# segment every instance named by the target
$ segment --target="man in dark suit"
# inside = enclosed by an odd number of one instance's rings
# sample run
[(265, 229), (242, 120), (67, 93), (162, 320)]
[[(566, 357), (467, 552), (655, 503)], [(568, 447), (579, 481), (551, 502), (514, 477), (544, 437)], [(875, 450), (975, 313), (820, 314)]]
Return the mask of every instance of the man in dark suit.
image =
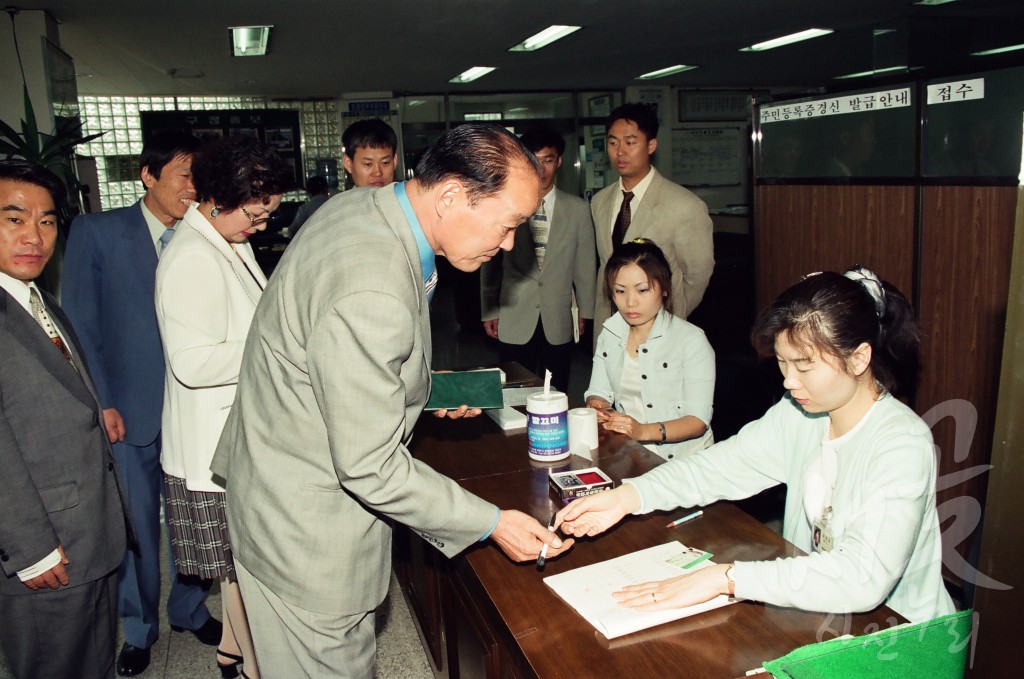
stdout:
[[(149, 664), (149, 649), (158, 636), (160, 591), (160, 514), (163, 480), (160, 462), (160, 428), (163, 403), (165, 364), (154, 306), (155, 273), (159, 253), (168, 244), (174, 228), (196, 196), (191, 177), (191, 159), (200, 142), (188, 135), (167, 133), (148, 141), (140, 158), (140, 174), (147, 193), (137, 204), (117, 210), (80, 216), (72, 224), (64, 261), (61, 302), (79, 335), (99, 393), (104, 423), (114, 445), (114, 453), (123, 479), (128, 504), (139, 538), (139, 552), (129, 552), (121, 569), (118, 587), (118, 608), (124, 624), (125, 644), (120, 653), (117, 670), (123, 677), (141, 674)], [(173, 630), (191, 630), (205, 643), (218, 644), (221, 634), (221, 624), (210, 616), (204, 602), (209, 581), (184, 581), (176, 576), (172, 563), (172, 586), (167, 605), (168, 617)]]
[(517, 229), (512, 250), (481, 266), (481, 306), (484, 329), (488, 336), (500, 340), (503, 360), (516, 361), (540, 376), (550, 369), (553, 386), (567, 392), (574, 333), (572, 308), (574, 291), (578, 311), (576, 323), (579, 337), (584, 334), (586, 321), (593, 318), (596, 266), (595, 236), (589, 205), (580, 198), (555, 188), (555, 180), (565, 149), (565, 139), (550, 127), (538, 127), (524, 133), (521, 140), (540, 162), (541, 200), (538, 212)]
[(116, 572), (126, 550), (126, 523), (112, 451), (100, 418), (100, 406), (72, 328), (54, 299), (34, 284), (53, 252), (57, 235), (56, 199), (65, 192), (60, 180), (48, 170), (23, 160), (0, 160), (0, 346), (4, 349), (0, 367), (0, 462), (5, 479), (0, 499), (0, 644), (16, 677), (112, 677), (114, 672)]

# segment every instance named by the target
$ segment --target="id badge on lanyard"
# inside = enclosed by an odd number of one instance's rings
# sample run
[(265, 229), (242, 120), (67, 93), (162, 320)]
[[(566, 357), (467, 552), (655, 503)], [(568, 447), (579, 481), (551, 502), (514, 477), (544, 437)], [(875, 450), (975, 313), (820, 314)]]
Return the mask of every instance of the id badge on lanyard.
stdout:
[(830, 524), (833, 517), (832, 498), (835, 486), (838, 470), (837, 452), (833, 446), (825, 445), (822, 451), (822, 472), (826, 482), (827, 494), (824, 500), (822, 512), (812, 521), (812, 545), (815, 552), (831, 552), (834, 546), (834, 533)]
[(832, 530), (829, 523), (832, 517), (832, 509), (829, 505), (823, 511), (821, 515), (813, 521), (812, 544), (815, 551), (822, 552), (831, 552), (834, 544), (834, 538)]

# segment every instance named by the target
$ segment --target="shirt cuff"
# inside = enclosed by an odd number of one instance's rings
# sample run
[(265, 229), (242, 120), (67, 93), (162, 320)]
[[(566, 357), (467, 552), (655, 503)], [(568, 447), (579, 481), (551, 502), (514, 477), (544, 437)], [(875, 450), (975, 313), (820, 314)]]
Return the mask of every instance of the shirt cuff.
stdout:
[(488, 531), (481, 537), (479, 541), (482, 542), (486, 541), (491, 535), (497, 527), (500, 517), (501, 509), (496, 507), (496, 515), (492, 525)]
[(30, 580), (48, 571), (60, 563), (61, 560), (59, 552), (56, 548), (51, 553), (35, 564), (17, 572), (18, 576), (22, 582)]

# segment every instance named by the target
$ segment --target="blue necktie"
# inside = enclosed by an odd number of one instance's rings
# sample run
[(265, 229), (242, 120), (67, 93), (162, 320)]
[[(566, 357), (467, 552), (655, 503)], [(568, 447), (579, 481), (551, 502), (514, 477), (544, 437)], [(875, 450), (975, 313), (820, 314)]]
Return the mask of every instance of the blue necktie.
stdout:
[(173, 237), (175, 233), (175, 228), (165, 228), (164, 233), (159, 237), (160, 247), (159, 251), (161, 255), (167, 246)]

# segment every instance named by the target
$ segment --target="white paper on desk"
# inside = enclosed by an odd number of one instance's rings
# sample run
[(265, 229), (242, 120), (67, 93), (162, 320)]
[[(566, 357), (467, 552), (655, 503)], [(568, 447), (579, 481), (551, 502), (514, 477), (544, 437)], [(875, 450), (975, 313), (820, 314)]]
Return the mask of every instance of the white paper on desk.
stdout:
[(688, 549), (677, 540), (606, 561), (544, 578), (545, 583), (607, 638), (610, 639), (675, 620), (718, 608), (736, 602), (724, 594), (709, 601), (689, 607), (649, 612), (645, 612), (619, 607), (612, 594), (627, 585), (663, 580), (714, 565), (713, 561), (707, 560), (687, 570), (667, 563), (669, 559)]

